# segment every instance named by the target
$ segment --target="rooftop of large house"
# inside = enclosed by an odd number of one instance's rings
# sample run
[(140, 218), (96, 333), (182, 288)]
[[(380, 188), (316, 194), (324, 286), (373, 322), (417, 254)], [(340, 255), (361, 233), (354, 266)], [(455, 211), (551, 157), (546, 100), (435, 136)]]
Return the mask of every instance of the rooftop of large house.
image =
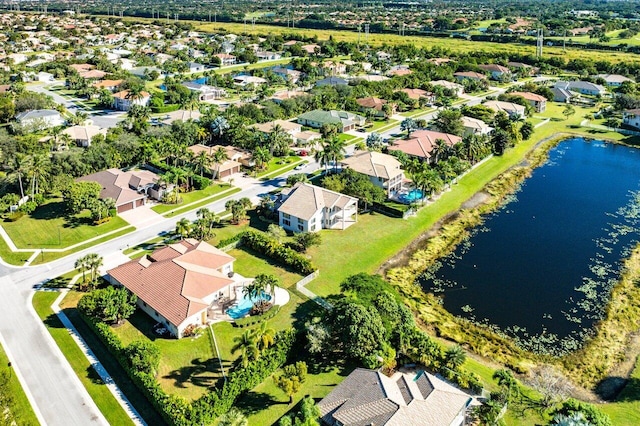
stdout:
[(401, 163), (394, 157), (390, 155), (377, 152), (364, 151), (360, 151), (340, 162), (344, 166), (350, 168), (359, 173), (374, 177), (389, 179), (396, 176), (402, 172), (401, 167)]
[(448, 146), (452, 146), (460, 142), (462, 138), (458, 136), (445, 133), (428, 130), (419, 130), (412, 133), (410, 139), (403, 139), (394, 141), (394, 144), (387, 149), (392, 151), (397, 150), (402, 151), (409, 155), (428, 159), (432, 156), (431, 154), (438, 142), (438, 140), (443, 140)]
[(518, 114), (524, 116), (526, 109), (523, 105), (518, 104), (510, 102), (492, 100), (484, 103), (485, 106), (492, 109), (497, 112), (504, 112), (508, 114)]
[(400, 426), (413, 425), (434, 426), (451, 425), (463, 416), (468, 406), (480, 404), (473, 397), (433, 375), (423, 371), (411, 372), (397, 372), (389, 377), (377, 371), (358, 368), (339, 384), (322, 400), (318, 403), (323, 423), (330, 425), (352, 426), (375, 425)]
[(134, 188), (142, 187), (148, 184), (157, 182), (158, 177), (155, 173), (145, 170), (139, 170), (124, 172), (121, 170), (113, 168), (77, 178), (78, 181), (89, 181), (99, 183), (102, 187), (99, 197), (103, 199), (112, 198), (115, 202), (117, 206), (145, 197), (144, 195), (131, 188), (130, 185)]
[(523, 97), (525, 99), (529, 101), (542, 102), (547, 100), (545, 97), (531, 92), (510, 92), (509, 94), (511, 95)]
[(364, 108), (370, 108), (378, 111), (382, 111), (383, 105), (387, 103), (387, 101), (376, 97), (367, 97), (365, 98), (356, 99), (356, 103), (360, 106)]
[(356, 198), (310, 184), (304, 183), (300, 183), (291, 188), (283, 190), (282, 193), (287, 197), (283, 204), (279, 207), (279, 211), (304, 220), (310, 220), (317, 211), (325, 207), (331, 208), (336, 207), (342, 209), (349, 204), (357, 200)]
[(193, 239), (187, 239), (155, 251), (139, 259), (135, 259), (108, 271), (110, 275), (173, 324), (178, 324), (209, 305), (202, 299), (234, 282), (227, 276), (217, 270), (235, 259), (233, 257), (205, 242), (199, 242)]

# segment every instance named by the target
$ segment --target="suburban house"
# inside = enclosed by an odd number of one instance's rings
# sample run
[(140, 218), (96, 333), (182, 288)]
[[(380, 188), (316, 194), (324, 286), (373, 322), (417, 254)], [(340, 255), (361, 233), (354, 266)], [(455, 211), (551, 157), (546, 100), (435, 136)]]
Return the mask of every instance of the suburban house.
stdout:
[(113, 95), (113, 108), (117, 110), (127, 111), (134, 105), (145, 106), (149, 104), (150, 98), (150, 94), (145, 91), (140, 92), (140, 96), (136, 99), (133, 99), (130, 95), (130, 93), (127, 89), (122, 91), (118, 92)]
[(77, 146), (86, 147), (90, 146), (91, 141), (95, 136), (99, 134), (106, 135), (107, 130), (95, 125), (86, 125), (84, 126), (73, 126), (66, 129), (61, 133), (68, 135), (70, 138)]
[(520, 62), (515, 62), (509, 61), (507, 65), (518, 72), (522, 75), (531, 75), (537, 73), (539, 70), (539, 68)]
[(487, 125), (484, 121), (470, 117), (464, 116), (461, 118), (464, 128), (464, 132), (463, 136), (466, 136), (474, 134), (477, 135), (485, 135), (490, 133), (494, 129)]
[(232, 279), (234, 258), (226, 253), (204, 242), (199, 242), (194, 239), (186, 239), (159, 249), (138, 259), (132, 260), (108, 271), (107, 278), (112, 285), (123, 286), (138, 297), (137, 306), (152, 318), (165, 326), (174, 337), (181, 338), (186, 328), (192, 325), (198, 326), (208, 324), (208, 311), (217, 300), (223, 297), (232, 297), (234, 280)]
[(259, 123), (249, 126), (263, 133), (268, 134), (272, 133), (275, 127), (279, 127), (283, 131), (289, 135), (294, 139), (296, 134), (302, 132), (302, 125), (298, 123), (290, 121), (282, 120), (277, 120), (269, 122), (263, 123)]
[(275, 74), (283, 78), (284, 79), (293, 83), (297, 83), (300, 79), (302, 75), (302, 72), (296, 70), (280, 67), (274, 67), (271, 71)]
[(473, 80), (477, 80), (486, 81), (487, 79), (486, 75), (485, 75), (481, 73), (470, 71), (466, 72), (457, 72), (453, 74), (455, 78), (459, 81), (462, 81), (466, 79)]
[(197, 72), (201, 72), (205, 71), (205, 65), (199, 63), (193, 62), (188, 62), (187, 64), (188, 68), (188, 72), (194, 73)]
[(518, 104), (510, 102), (500, 101), (488, 101), (483, 104), (487, 107), (497, 112), (504, 112), (510, 117), (517, 117), (526, 118), (526, 110), (525, 106)]
[(281, 58), (282, 56), (281, 54), (277, 52), (267, 51), (259, 51), (255, 53), (259, 61), (260, 60), (277, 60)]
[[(371, 111), (374, 117), (382, 118), (386, 117), (383, 106), (388, 103), (387, 101), (376, 97), (368, 97), (364, 98), (356, 99), (356, 102), (359, 106), (359, 112), (366, 114), (369, 111)], [(392, 109), (391, 114), (393, 114), (395, 109), (395, 105), (391, 104)]]
[(420, 370), (414, 371), (406, 370), (395, 372), (390, 378), (379, 371), (357, 368), (318, 403), (323, 424), (331, 426), (360, 426), (365, 425), (408, 426), (462, 426), (466, 424), (467, 412), (472, 406), (481, 405), (475, 398), (432, 374)]
[(511, 71), (506, 67), (496, 64), (489, 64), (485, 65), (479, 65), (478, 67), (484, 71), (489, 72), (493, 80), (502, 80), (506, 78), (511, 78)]
[(123, 80), (103, 80), (93, 83), (93, 87), (95, 87), (99, 89), (105, 89), (110, 91), (111, 92), (115, 92), (118, 88), (123, 82)]
[(268, 98), (279, 104), (283, 101), (286, 100), (291, 99), (302, 96), (309, 96), (308, 92), (293, 90), (294, 91), (290, 91), (286, 90), (288, 91), (284, 91), (277, 93), (275, 93), (272, 97)]
[(183, 86), (194, 92), (198, 93), (198, 97), (200, 101), (216, 100), (227, 96), (227, 93), (225, 89), (220, 88), (203, 84), (200, 84), (192, 82), (183, 82)]
[(164, 125), (171, 125), (175, 121), (186, 121), (190, 120), (197, 121), (199, 120), (202, 114), (197, 110), (185, 110), (181, 109), (167, 113), (164, 118), (161, 122)]
[(404, 173), (401, 167), (401, 163), (394, 157), (390, 155), (377, 152), (363, 151), (359, 151), (339, 162), (343, 168), (349, 168), (361, 174), (368, 176), (371, 182), (375, 185), (384, 189), (388, 197), (401, 189), (404, 178)]
[(319, 51), (321, 50), (320, 46), (316, 44), (306, 44), (308, 45), (304, 45), (300, 46), (302, 50), (303, 50), (308, 54), (313, 54), (317, 51), (315, 50)]
[(559, 81), (555, 83), (554, 87), (576, 92), (585, 95), (598, 96), (603, 96), (606, 92), (606, 88), (600, 85), (589, 82), (583, 81)]
[(457, 143), (461, 142), (462, 138), (458, 136), (445, 133), (428, 130), (419, 130), (412, 133), (410, 139), (400, 139), (393, 142), (393, 145), (388, 148), (389, 151), (401, 151), (409, 155), (420, 159), (424, 161), (431, 162), (433, 157), (432, 153), (439, 140), (444, 141), (449, 147), (453, 147)]
[(331, 86), (344, 85), (348, 85), (348, 81), (343, 78), (334, 76), (331, 76), (320, 80), (315, 83), (315, 86), (318, 87), (330, 85)]
[(339, 128), (339, 132), (344, 132), (355, 129), (356, 126), (362, 126), (365, 124), (366, 118), (362, 116), (348, 112), (332, 110), (329, 111), (317, 109), (300, 115), (297, 120), (301, 125), (316, 128), (320, 128), (326, 124), (336, 124)]
[(43, 109), (41, 110), (32, 110), (23, 112), (16, 115), (16, 120), (21, 126), (36, 130), (41, 130), (62, 125), (66, 122), (58, 111), (49, 109)]
[(605, 82), (607, 86), (614, 87), (619, 87), (625, 82), (634, 82), (633, 80), (624, 76), (616, 74), (599, 74), (594, 77), (598, 78), (602, 78)]
[(100, 194), (100, 199), (105, 199), (110, 198), (114, 200), (117, 212), (120, 213), (145, 205), (147, 194), (157, 199), (161, 199), (165, 192), (156, 185), (159, 180), (159, 175), (147, 170), (134, 170), (125, 172), (114, 168), (77, 178), (77, 181), (89, 181), (99, 183), (102, 187)]
[(437, 80), (429, 82), (433, 86), (440, 86), (451, 91), (458, 96), (462, 95), (464, 92), (464, 87), (461, 85), (457, 83), (451, 82), (444, 80)]
[(566, 103), (570, 103), (573, 97), (573, 96), (570, 91), (562, 88), (553, 87), (551, 90), (553, 92), (554, 96), (554, 102)]
[(529, 104), (533, 106), (536, 112), (541, 113), (546, 110), (546, 105), (547, 99), (543, 96), (534, 93), (528, 92), (511, 92), (510, 95), (519, 96), (525, 99)]
[[(436, 101), (436, 96), (432, 93), (422, 89), (416, 89), (405, 88), (398, 91), (406, 93), (409, 98), (414, 100), (418, 100), (422, 98), (425, 99), (427, 103), (432, 103)], [(454, 84), (456, 83), (451, 83)]]
[(254, 85), (256, 86), (262, 84), (266, 84), (267, 80), (263, 78), (247, 75), (238, 75), (233, 78), (234, 84), (243, 87), (250, 85)]
[(623, 124), (633, 127), (640, 130), (640, 109), (632, 109), (630, 110), (625, 110), (623, 113)]
[(213, 164), (210, 169), (211, 172), (215, 179), (219, 179), (224, 178), (241, 171), (241, 166), (250, 167), (255, 166), (250, 151), (245, 150), (231, 146), (222, 146), (218, 145), (212, 146), (208, 146), (201, 144), (196, 144), (187, 149), (197, 156), (200, 152), (206, 152), (209, 156), (213, 156), (215, 152), (222, 148), (227, 156), (227, 160), (219, 164)]
[(343, 230), (355, 223), (357, 219), (357, 198), (352, 197), (307, 183), (298, 183), (294, 187), (285, 189), (281, 193), (282, 203), (277, 209), (279, 216), (279, 225), (286, 230), (297, 232), (314, 232), (324, 229), (338, 229)]
[(224, 53), (219, 53), (221, 54), (216, 54), (212, 56), (216, 57), (220, 59), (220, 65), (223, 66), (227, 66), (234, 65), (236, 62), (236, 56), (230, 54)]

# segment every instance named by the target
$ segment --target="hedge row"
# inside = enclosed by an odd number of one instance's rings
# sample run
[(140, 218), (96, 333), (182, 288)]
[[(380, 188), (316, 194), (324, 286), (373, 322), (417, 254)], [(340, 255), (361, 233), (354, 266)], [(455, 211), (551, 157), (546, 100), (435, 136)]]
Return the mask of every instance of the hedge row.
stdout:
[(280, 306), (276, 305), (271, 308), (270, 310), (263, 314), (259, 315), (249, 316), (235, 320), (235, 323), (238, 327), (242, 328), (254, 325), (263, 321), (266, 321), (272, 318), (279, 312)]
[(151, 106), (151, 111), (154, 113), (166, 113), (176, 111), (180, 108), (180, 104), (165, 104), (167, 105), (159, 106)]
[(275, 337), (275, 344), (262, 352), (260, 358), (249, 363), (246, 368), (233, 370), (227, 377), (226, 382), (220, 387), (212, 390), (192, 403), (179, 396), (167, 394), (160, 386), (156, 378), (152, 375), (132, 368), (126, 354), (126, 348), (118, 337), (108, 325), (94, 318), (84, 315), (81, 311), (81, 316), (115, 357), (136, 385), (169, 425), (182, 426), (209, 424), (230, 409), (241, 394), (257, 386), (286, 362), (296, 338), (295, 332), (291, 330), (278, 332)]
[(216, 247), (221, 249), (231, 245), (241, 240), (244, 234), (244, 232), (240, 232), (229, 238), (219, 241)]
[(290, 267), (303, 275), (307, 275), (317, 270), (310, 260), (305, 257), (294, 250), (285, 246), (267, 235), (261, 232), (250, 230), (244, 232), (242, 239), (244, 245), (285, 265)]

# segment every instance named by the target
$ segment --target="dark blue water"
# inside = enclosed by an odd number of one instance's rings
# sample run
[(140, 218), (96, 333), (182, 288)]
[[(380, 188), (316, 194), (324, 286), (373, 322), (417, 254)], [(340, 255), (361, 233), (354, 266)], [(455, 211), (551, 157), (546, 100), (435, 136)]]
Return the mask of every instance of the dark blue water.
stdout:
[(521, 188), (503, 208), (488, 217), (455, 252), (427, 271), (420, 281), (424, 288), (443, 297), (445, 307), (452, 313), (489, 325), (513, 337), (525, 348), (548, 353), (562, 353), (577, 347), (603, 313), (611, 287), (617, 281), (620, 263), (639, 239), (640, 150), (617, 145), (572, 138), (561, 143), (549, 152), (549, 161), (534, 171)]

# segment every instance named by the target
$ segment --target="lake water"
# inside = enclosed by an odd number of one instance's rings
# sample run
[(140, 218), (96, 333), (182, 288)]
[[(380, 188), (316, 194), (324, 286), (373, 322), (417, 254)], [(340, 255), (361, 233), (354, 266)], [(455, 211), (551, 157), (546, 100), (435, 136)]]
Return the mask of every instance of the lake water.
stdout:
[(442, 296), (445, 308), (454, 314), (487, 324), (515, 338), (521, 346), (534, 351), (560, 354), (578, 347), (597, 319), (601, 318), (611, 287), (618, 279), (620, 264), (640, 237), (640, 150), (596, 141), (587, 141), (578, 138), (564, 141), (550, 151), (548, 162), (534, 170), (532, 175), (501, 209), (490, 215), (454, 253), (436, 264), (419, 279), (424, 289)]

